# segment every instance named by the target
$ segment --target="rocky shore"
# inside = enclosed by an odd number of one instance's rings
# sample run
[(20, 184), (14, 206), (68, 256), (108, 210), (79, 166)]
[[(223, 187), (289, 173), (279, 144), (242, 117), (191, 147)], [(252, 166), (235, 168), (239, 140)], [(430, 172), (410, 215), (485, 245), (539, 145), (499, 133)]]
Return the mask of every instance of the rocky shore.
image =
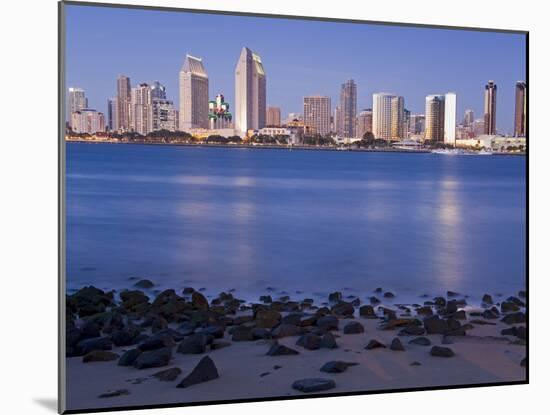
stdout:
[(365, 295), (344, 297), (341, 292), (332, 292), (324, 302), (317, 303), (311, 298), (294, 298), (270, 288), (255, 302), (242, 301), (232, 292), (223, 292), (211, 300), (193, 287), (155, 291), (155, 282), (145, 279), (134, 282), (128, 290), (106, 292), (92, 286), (85, 287), (66, 297), (67, 408), (71, 409), (180, 403), (214, 400), (245, 399), (323, 393), (337, 393), (436, 386), (522, 381), (526, 378), (526, 343), (527, 339), (525, 291), (508, 297), (485, 294), (481, 304), (468, 304), (468, 296), (462, 293), (448, 292), (434, 298), (420, 295), (417, 304), (400, 304), (398, 294), (378, 288)]

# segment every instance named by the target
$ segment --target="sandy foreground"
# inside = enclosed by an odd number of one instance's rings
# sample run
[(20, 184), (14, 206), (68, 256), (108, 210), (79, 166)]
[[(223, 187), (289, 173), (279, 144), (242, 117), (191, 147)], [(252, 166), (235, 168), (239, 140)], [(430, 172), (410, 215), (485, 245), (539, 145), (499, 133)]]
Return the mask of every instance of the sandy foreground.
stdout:
[[(338, 330), (332, 330), (339, 348), (311, 350), (295, 345), (299, 336), (279, 338), (279, 343), (298, 351), (298, 355), (280, 356), (265, 355), (275, 340), (262, 340), (234, 342), (227, 330), (220, 341), (228, 341), (229, 346), (199, 354), (180, 354), (173, 348), (172, 358), (167, 366), (139, 370), (133, 367), (118, 366), (116, 361), (83, 363), (82, 356), (67, 358), (67, 410), (140, 405), (177, 404), (216, 400), (256, 399), (307, 394), (291, 388), (294, 381), (306, 378), (334, 379), (335, 387), (322, 393), (340, 393), (423, 387), (521, 381), (526, 380), (526, 368), (520, 364), (526, 356), (526, 345), (514, 336), (502, 336), (500, 330), (513, 327), (496, 319), (489, 320), (491, 324), (472, 324), (465, 336), (444, 336), (440, 334), (424, 334), (432, 343), (428, 346), (408, 343), (417, 336), (397, 335), (400, 329), (382, 330), (379, 326), (382, 320), (359, 317), (357, 311), (354, 318), (340, 318)], [(178, 389), (177, 384), (188, 375), (204, 356), (209, 356), (214, 362), (220, 378)], [(324, 373), (319, 368), (329, 361), (340, 361), (358, 363), (342, 373)], [(161, 381), (151, 375), (174, 366), (183, 372), (173, 381)], [(447, 358), (431, 356), (430, 349), (435, 345), (451, 348), (456, 355)], [(366, 332), (355, 334), (343, 334), (343, 328), (349, 321), (359, 321), (364, 327)], [(390, 342), (398, 336), (406, 351), (389, 350)], [(99, 399), (100, 394), (125, 389), (128, 394)], [(388, 348), (364, 349), (373, 338), (384, 344)], [(136, 346), (114, 347), (111, 351), (120, 355)], [(469, 315), (470, 311), (483, 310), (469, 307), (467, 320), (460, 322), (465, 324), (472, 320), (484, 320)], [(177, 329), (178, 324), (170, 324), (171, 328)], [(518, 328), (526, 324), (513, 324)]]

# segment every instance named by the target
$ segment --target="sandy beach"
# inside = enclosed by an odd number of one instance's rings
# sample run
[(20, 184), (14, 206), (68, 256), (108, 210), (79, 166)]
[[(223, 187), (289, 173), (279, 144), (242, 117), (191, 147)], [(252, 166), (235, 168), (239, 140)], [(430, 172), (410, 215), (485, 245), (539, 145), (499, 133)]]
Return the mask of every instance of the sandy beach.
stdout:
[[(399, 304), (398, 298), (382, 292), (364, 294), (352, 300), (334, 293), (325, 305), (312, 303), (311, 299), (282, 297), (269, 292), (257, 303), (244, 303), (228, 292), (210, 301), (189, 287), (184, 293), (167, 290), (154, 297), (134, 287), (125, 294), (86, 289), (68, 297), (67, 388), (67, 406), (68, 410), (139, 405), (176, 404), (217, 400), (252, 399), (321, 393), (339, 393), (456, 385), (526, 381), (526, 345), (524, 293), (511, 293), (511, 297), (485, 298), (489, 303), (468, 304), (467, 296), (456, 293), (446, 293), (442, 297), (418, 299), (418, 304)], [(143, 358), (147, 352), (152, 356), (162, 350), (169, 354), (168, 359), (150, 360), (145, 365), (128, 359), (123, 367), (120, 362), (129, 357), (130, 350), (142, 350), (135, 353)], [(268, 355), (274, 344), (285, 346), (298, 353), (285, 355)], [(305, 381), (305, 393), (295, 382), (306, 379), (322, 379), (310, 392), (311, 381)], [(326, 333), (337, 343), (327, 347)], [(211, 359), (216, 369), (205, 364)]]

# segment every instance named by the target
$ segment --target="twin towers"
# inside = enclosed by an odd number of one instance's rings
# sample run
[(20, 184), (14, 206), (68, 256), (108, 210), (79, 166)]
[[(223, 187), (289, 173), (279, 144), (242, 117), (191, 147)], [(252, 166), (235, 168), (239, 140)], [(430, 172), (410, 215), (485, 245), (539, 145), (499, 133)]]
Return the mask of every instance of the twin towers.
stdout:
[[(248, 130), (257, 130), (263, 128), (266, 123), (266, 76), (260, 56), (243, 46), (235, 70), (235, 107), (234, 115), (235, 129), (242, 135), (246, 134)], [(180, 110), (179, 115), (179, 129), (185, 131), (200, 128), (208, 129), (209, 124), (208, 120), (209, 112), (209, 79), (202, 59), (187, 54), (179, 75)]]

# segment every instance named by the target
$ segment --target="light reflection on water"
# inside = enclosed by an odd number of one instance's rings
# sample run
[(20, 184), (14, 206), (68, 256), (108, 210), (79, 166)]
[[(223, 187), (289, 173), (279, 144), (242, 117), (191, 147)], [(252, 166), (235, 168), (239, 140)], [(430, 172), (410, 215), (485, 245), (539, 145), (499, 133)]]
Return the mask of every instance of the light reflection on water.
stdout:
[(254, 297), (269, 285), (285, 291), (325, 292), (348, 287), (356, 293), (370, 293), (376, 285), (395, 290), (402, 298), (450, 290), (481, 295), (486, 291), (507, 293), (523, 288), (525, 261), (525, 159), (518, 157), (444, 157), (438, 155), (251, 150), (245, 151), (233, 149), (69, 144), (67, 150), (67, 228), (68, 286), (72, 288), (91, 283), (106, 287), (120, 288), (128, 285), (131, 276), (147, 276), (163, 287), (204, 286), (212, 293), (231, 288)]

